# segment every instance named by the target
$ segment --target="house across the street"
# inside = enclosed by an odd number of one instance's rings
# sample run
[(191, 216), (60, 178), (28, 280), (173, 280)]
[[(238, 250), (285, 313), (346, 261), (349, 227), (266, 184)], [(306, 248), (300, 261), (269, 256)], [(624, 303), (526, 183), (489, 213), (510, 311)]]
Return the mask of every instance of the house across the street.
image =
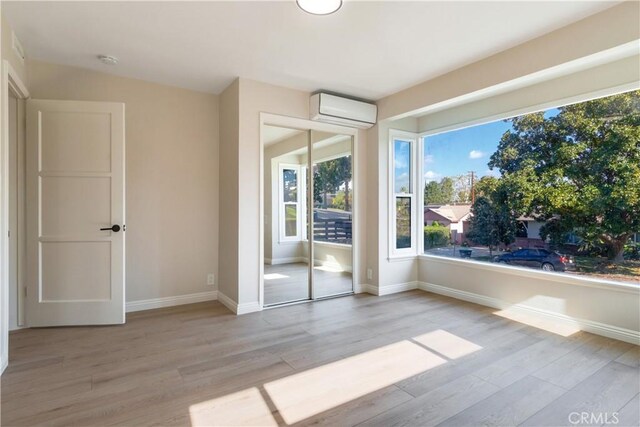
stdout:
[(443, 205), (426, 205), (424, 211), (424, 225), (432, 225), (436, 222), (443, 226), (447, 226), (451, 232), (456, 231), (455, 235), (456, 243), (462, 243), (464, 240), (464, 236), (468, 228), (468, 221), (471, 215), (471, 204), (461, 204), (457, 205), (451, 204), (447, 204)]

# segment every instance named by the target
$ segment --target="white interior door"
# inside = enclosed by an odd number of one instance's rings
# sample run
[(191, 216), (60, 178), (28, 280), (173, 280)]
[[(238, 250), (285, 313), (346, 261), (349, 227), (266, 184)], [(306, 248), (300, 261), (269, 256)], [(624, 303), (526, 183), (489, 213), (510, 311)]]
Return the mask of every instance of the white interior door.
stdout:
[(125, 323), (125, 265), (124, 141), (124, 104), (118, 103), (42, 100), (28, 100), (27, 105), (27, 276), (26, 318), (28, 327)]

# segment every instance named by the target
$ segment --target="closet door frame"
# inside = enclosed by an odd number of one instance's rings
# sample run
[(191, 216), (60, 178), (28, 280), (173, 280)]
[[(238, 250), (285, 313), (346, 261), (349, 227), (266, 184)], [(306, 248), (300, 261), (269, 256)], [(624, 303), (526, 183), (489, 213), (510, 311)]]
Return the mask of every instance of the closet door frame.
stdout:
[[(259, 228), (259, 302), (261, 309), (265, 308), (264, 303), (264, 233), (265, 229), (264, 218), (264, 167), (264, 126), (276, 126), (308, 131), (308, 170), (307, 203), (314, 203), (309, 196), (313, 191), (313, 174), (312, 170), (313, 160), (311, 135), (312, 131), (324, 132), (347, 135), (351, 137), (352, 152), (352, 174), (353, 180), (352, 203), (352, 216), (354, 224), (352, 235), (352, 284), (354, 293), (362, 293), (362, 286), (359, 286), (360, 280), (360, 264), (361, 230), (364, 231), (360, 225), (359, 216), (360, 211), (359, 202), (359, 194), (360, 182), (358, 174), (360, 161), (358, 138), (358, 129), (269, 113), (260, 113), (260, 150), (259, 175), (260, 179)], [(310, 270), (314, 262), (313, 249), (313, 210), (307, 207), (309, 218), (307, 234), (309, 243)], [(311, 272), (309, 282), (311, 299), (303, 302), (315, 300), (313, 281), (313, 275)]]

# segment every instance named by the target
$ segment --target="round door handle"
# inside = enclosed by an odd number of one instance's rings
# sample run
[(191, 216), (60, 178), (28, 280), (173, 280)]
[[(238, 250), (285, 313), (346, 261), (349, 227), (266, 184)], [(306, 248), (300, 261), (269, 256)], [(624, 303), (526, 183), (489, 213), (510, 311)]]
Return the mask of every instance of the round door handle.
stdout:
[(99, 230), (103, 231), (106, 231), (119, 232), (121, 228), (120, 226), (116, 224), (111, 227), (106, 228), (102, 228)]

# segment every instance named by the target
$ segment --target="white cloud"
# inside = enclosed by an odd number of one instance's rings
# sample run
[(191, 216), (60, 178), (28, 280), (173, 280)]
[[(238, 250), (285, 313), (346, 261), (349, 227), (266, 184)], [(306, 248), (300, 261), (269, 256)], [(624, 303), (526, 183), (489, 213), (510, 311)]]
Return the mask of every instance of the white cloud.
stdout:
[(488, 176), (495, 177), (497, 178), (501, 176), (500, 172), (498, 170), (494, 169), (487, 169), (484, 174), (484, 176)]
[(473, 150), (469, 152), (469, 159), (479, 159), (485, 156), (485, 153), (481, 151), (477, 150)]
[(408, 164), (405, 158), (396, 157), (394, 163), (395, 168), (398, 169), (402, 169), (408, 167)]
[(430, 164), (434, 162), (434, 156), (432, 155), (425, 155), (424, 158), (424, 164)]
[(424, 178), (426, 182), (434, 181), (438, 181), (442, 176), (442, 175), (436, 172), (430, 170), (426, 172), (425, 171)]

